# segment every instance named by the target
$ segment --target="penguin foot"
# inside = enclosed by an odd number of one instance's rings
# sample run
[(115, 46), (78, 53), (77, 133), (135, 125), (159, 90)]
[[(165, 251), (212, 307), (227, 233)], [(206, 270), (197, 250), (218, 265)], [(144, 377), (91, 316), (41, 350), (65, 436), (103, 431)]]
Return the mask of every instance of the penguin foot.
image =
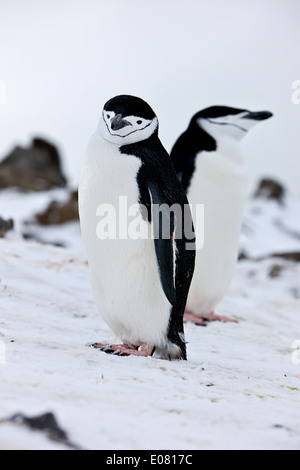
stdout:
[(197, 325), (206, 326), (205, 319), (203, 315), (198, 315), (188, 311), (185, 311), (183, 319), (183, 322), (186, 323), (190, 322), (195, 324)]
[(205, 316), (204, 316), (206, 321), (221, 321), (225, 323), (238, 323), (238, 321), (225, 316), (216, 315), (214, 312), (211, 312), (211, 313)]
[(110, 344), (94, 343), (92, 346), (97, 349), (99, 349), (107, 354), (111, 354), (121, 356), (127, 356), (131, 355), (147, 357), (152, 355), (154, 351), (154, 347), (148, 344), (149, 343), (144, 343), (139, 347), (126, 344), (116, 345)]
[(204, 326), (206, 326), (208, 322), (215, 321), (221, 321), (226, 323), (228, 322), (237, 323), (237, 321), (228, 317), (224, 316), (217, 315), (213, 312), (212, 312), (208, 314), (195, 314), (191, 312), (187, 311), (185, 311), (183, 320), (186, 324), (186, 322), (191, 322), (197, 325)]

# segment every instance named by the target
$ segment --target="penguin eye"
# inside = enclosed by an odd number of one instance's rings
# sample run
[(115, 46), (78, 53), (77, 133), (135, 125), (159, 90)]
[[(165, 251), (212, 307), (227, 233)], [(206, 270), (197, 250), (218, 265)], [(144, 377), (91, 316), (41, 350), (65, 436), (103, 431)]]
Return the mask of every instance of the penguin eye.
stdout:
[(138, 120), (137, 123), (139, 125), (143, 124), (142, 123), (142, 120)]
[(110, 119), (111, 115), (110, 117), (110, 114), (107, 114), (107, 119)]

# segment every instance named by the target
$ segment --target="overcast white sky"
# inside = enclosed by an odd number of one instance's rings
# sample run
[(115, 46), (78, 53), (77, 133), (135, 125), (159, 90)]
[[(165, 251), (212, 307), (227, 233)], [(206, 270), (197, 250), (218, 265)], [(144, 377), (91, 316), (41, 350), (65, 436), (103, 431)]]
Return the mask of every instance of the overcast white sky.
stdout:
[(64, 157), (66, 171), (75, 186), (78, 181), (80, 167), (87, 141), (97, 125), (101, 109), (105, 101), (117, 94), (125, 93), (140, 96), (148, 101), (159, 117), (161, 139), (169, 152), (177, 137), (186, 127), (192, 115), (199, 110), (210, 105), (221, 104), (256, 110), (268, 109), (274, 112), (275, 118), (258, 126), (244, 139), (243, 146), (250, 170), (252, 185), (259, 175), (272, 175), (287, 183), (292, 190), (300, 194), (300, 106), (292, 103), (292, 83), (300, 77), (300, 0), (292, 0), (119, 0), (0, 0), (0, 79), (6, 84), (6, 103), (0, 105), (0, 157), (4, 157), (15, 143), (27, 144), (33, 135), (45, 136), (58, 144)]

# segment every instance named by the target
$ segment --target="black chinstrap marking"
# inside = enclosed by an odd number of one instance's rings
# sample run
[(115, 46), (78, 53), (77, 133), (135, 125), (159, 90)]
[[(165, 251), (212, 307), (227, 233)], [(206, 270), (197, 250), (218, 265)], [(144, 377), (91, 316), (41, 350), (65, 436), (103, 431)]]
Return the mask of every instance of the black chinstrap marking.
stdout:
[(124, 138), (128, 137), (128, 136), (140, 131), (147, 129), (152, 123), (154, 121), (152, 121), (145, 126), (145, 127), (134, 130), (123, 136), (118, 134), (114, 133), (111, 132), (109, 127), (103, 116), (103, 119), (108, 131), (110, 134), (110, 135), (114, 137), (114, 136)]
[(224, 126), (228, 126), (235, 127), (241, 130), (242, 131), (247, 133), (248, 131), (248, 130), (238, 125), (233, 123), (217, 122), (210, 120), (212, 119), (207, 119), (207, 121), (211, 123), (211, 124)]

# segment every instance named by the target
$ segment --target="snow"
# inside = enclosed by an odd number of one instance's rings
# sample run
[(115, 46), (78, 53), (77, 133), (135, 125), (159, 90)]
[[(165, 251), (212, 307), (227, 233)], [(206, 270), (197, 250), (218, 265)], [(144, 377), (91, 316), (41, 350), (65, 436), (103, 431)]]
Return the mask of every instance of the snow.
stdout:
[[(19, 412), (32, 416), (52, 411), (73, 443), (84, 449), (187, 449), (300, 449), (300, 368), (298, 352), (292, 345), (300, 339), (299, 309), (300, 305), (300, 264), (278, 258), (264, 257), (239, 262), (231, 288), (218, 309), (218, 313), (238, 319), (236, 324), (211, 323), (205, 328), (189, 324), (185, 327), (188, 344), (188, 361), (171, 362), (152, 358), (112, 356), (87, 346), (95, 341), (112, 342), (116, 339), (96, 309), (89, 284), (88, 269), (77, 226), (73, 223), (72, 234), (64, 227), (53, 227), (48, 234), (52, 241), (66, 230), (70, 242), (68, 248), (60, 248), (32, 241), (24, 241), (15, 232), (0, 242), (1, 273), (0, 278), (0, 344), (5, 347), (5, 357), (0, 363), (0, 420)], [(299, 241), (295, 235), (298, 229), (299, 199), (289, 199), (285, 208), (271, 201), (249, 200), (244, 221), (252, 229), (242, 235), (241, 248), (251, 256), (260, 256), (273, 251), (299, 250)], [(63, 449), (64, 445), (51, 441), (40, 432), (28, 430), (15, 424), (0, 422), (0, 449)], [(24, 202), (27, 197), (27, 213), (20, 211), (19, 227), (34, 209), (28, 197), (46, 204), (42, 198), (21, 195)], [(280, 216), (288, 230), (283, 231), (272, 223)], [(7, 193), (2, 191), (0, 198), (7, 197)], [(11, 191), (7, 200), (14, 201)]]
[(36, 239), (44, 243), (66, 246), (83, 250), (80, 232), (79, 222), (67, 222), (63, 226), (59, 225), (45, 226), (38, 225), (35, 217), (37, 214), (42, 213), (46, 210), (51, 202), (56, 201), (62, 203), (66, 202), (70, 196), (71, 189), (54, 189), (37, 193), (32, 192), (26, 193), (11, 188), (0, 191), (0, 216), (5, 219), (13, 218), (15, 228), (14, 232), (8, 234), (8, 239), (22, 240), (24, 233), (31, 238)]
[(1, 434), (0, 432), (1, 440), (1, 450), (65, 450), (65, 447), (56, 443), (51, 442), (48, 438), (41, 433), (33, 432), (29, 433), (26, 429), (17, 426), (11, 423), (1, 424)]
[(245, 211), (244, 223), (241, 238), (241, 250), (250, 256), (255, 257), (265, 256), (276, 253), (287, 252), (300, 251), (300, 207), (299, 198), (292, 194), (287, 193), (282, 203), (279, 203), (275, 200), (266, 200), (262, 198), (249, 198)]

